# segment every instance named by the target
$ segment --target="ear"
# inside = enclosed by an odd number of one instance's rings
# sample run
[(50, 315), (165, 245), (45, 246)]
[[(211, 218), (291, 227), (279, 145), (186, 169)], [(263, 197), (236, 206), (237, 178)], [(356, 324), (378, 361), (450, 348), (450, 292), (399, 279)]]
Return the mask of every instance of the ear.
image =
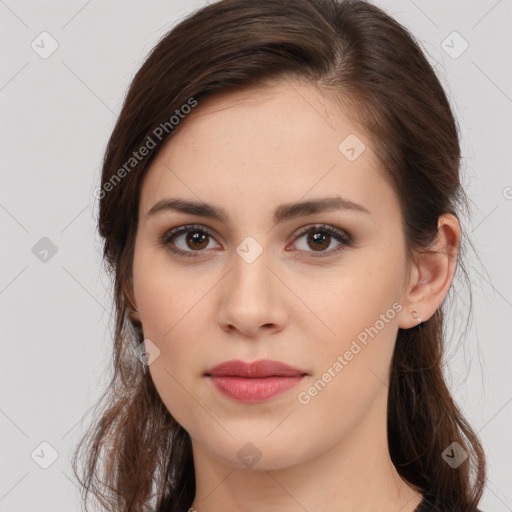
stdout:
[(461, 231), (458, 219), (453, 214), (442, 214), (438, 220), (438, 231), (436, 239), (427, 252), (416, 252), (414, 262), (411, 267), (408, 283), (402, 298), (403, 307), (398, 316), (398, 326), (403, 329), (408, 329), (428, 320), (435, 312), (441, 304), (449, 291), (455, 272), (460, 243)]
[(141, 323), (141, 318), (139, 313), (137, 310), (136, 302), (133, 291), (133, 284), (130, 277), (128, 280), (129, 281), (124, 283), (123, 290), (124, 299), (127, 304), (127, 315), (129, 320), (136, 323)]

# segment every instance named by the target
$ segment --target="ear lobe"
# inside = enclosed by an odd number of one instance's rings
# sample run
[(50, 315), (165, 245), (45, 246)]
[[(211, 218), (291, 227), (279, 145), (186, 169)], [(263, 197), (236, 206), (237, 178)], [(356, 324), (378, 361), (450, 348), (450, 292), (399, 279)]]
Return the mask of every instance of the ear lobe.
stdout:
[(423, 323), (433, 315), (445, 298), (452, 283), (455, 271), (460, 240), (460, 226), (457, 218), (451, 214), (445, 214), (439, 217), (437, 238), (427, 252), (417, 252), (411, 275), (410, 284), (404, 299), (405, 306), (398, 319), (399, 327), (405, 329), (419, 325), (418, 317)]

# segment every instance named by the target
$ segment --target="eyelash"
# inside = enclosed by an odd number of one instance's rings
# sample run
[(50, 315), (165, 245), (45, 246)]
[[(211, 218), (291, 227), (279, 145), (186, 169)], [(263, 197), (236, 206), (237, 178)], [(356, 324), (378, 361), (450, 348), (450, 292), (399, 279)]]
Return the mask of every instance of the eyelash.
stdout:
[[(334, 237), (340, 244), (338, 248), (327, 251), (321, 251), (315, 254), (315, 251), (300, 251), (310, 253), (311, 252), (313, 257), (325, 257), (337, 254), (352, 245), (352, 237), (345, 232), (331, 226), (323, 224), (319, 224), (302, 229), (296, 236), (294, 242), (300, 238), (305, 234), (312, 233), (319, 233), (328, 234)], [(173, 247), (170, 243), (174, 238), (184, 233), (193, 232), (199, 232), (207, 235), (212, 238), (214, 238), (210, 231), (199, 225), (186, 225), (171, 230), (165, 233), (161, 239), (160, 244), (171, 252), (178, 255), (188, 257), (198, 257), (193, 254), (203, 252), (205, 250), (191, 251), (185, 251)]]

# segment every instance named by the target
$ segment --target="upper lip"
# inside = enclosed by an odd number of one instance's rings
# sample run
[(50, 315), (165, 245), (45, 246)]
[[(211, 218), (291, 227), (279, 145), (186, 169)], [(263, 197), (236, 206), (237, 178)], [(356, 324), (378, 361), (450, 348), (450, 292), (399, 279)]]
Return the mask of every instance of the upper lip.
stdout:
[(222, 376), (234, 376), (250, 378), (277, 376), (294, 376), (305, 375), (308, 373), (281, 362), (272, 360), (265, 359), (256, 361), (250, 363), (239, 360), (226, 361), (207, 370), (204, 375), (217, 377)]

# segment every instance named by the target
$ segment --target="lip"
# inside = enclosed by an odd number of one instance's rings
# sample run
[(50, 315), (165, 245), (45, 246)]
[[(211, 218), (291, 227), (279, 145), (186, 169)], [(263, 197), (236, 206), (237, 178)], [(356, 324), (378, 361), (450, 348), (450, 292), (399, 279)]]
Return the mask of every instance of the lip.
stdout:
[(250, 363), (238, 360), (232, 360), (220, 364), (206, 371), (205, 374), (220, 393), (235, 400), (248, 403), (255, 403), (265, 401), (294, 387), (303, 379), (307, 372), (277, 361), (269, 360), (261, 360)]
[(213, 367), (204, 373), (208, 376), (220, 377), (231, 376), (250, 378), (277, 377), (290, 377), (304, 375), (308, 373), (281, 362), (267, 359), (254, 361), (250, 363), (239, 360), (235, 360), (227, 361)]

